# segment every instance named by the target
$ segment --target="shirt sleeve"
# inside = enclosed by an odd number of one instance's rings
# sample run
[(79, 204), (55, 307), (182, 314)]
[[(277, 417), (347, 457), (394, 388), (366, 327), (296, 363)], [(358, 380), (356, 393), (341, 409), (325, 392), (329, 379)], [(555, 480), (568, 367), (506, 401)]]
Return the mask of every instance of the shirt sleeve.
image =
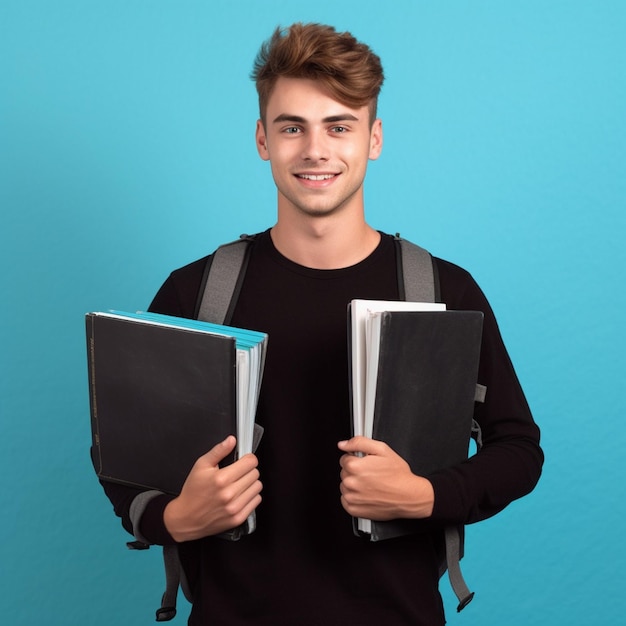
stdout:
[(485, 402), (476, 404), (474, 418), (481, 427), (483, 446), (474, 456), (459, 465), (434, 473), (428, 477), (434, 487), (435, 499), (432, 521), (442, 523), (472, 523), (489, 517), (500, 511), (513, 501), (532, 491), (540, 477), (544, 457), (540, 445), (540, 432), (534, 420), (504, 344), (493, 312), (484, 294), (470, 275), (459, 267), (437, 259), (442, 299), (449, 309), (468, 310), (481, 310), (484, 314), (484, 319), (478, 382), (487, 387)]

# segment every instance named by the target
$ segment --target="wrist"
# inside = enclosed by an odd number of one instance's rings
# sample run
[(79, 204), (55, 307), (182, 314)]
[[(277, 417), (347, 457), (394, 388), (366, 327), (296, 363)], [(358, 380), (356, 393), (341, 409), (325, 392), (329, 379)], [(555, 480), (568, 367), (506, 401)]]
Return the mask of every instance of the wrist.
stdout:
[(167, 504), (163, 511), (163, 522), (166, 529), (173, 539), (177, 543), (193, 539), (189, 529), (187, 528), (186, 519), (180, 510), (180, 503), (179, 498), (175, 498)]
[(411, 497), (405, 502), (405, 512), (404, 517), (418, 519), (423, 519), (431, 517), (434, 509), (434, 489), (432, 483), (426, 478), (419, 476), (414, 476), (413, 484), (410, 490)]

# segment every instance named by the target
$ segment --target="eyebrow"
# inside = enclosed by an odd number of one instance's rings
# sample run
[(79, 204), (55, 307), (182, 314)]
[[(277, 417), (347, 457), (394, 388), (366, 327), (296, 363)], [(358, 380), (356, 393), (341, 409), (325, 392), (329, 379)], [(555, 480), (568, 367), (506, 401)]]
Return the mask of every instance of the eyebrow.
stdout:
[[(273, 121), (273, 123), (279, 123), (288, 122), (305, 124), (307, 120), (300, 116), (284, 113), (276, 117)], [(345, 121), (358, 121), (358, 118), (351, 114), (346, 113), (326, 117), (321, 121), (324, 123), (333, 123)]]

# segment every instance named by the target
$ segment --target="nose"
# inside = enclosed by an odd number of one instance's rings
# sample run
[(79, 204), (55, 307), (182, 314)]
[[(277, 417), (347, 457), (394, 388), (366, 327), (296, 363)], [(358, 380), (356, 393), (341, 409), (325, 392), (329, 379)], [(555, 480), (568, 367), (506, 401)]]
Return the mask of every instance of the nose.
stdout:
[(328, 138), (325, 132), (311, 129), (306, 135), (303, 145), (302, 158), (306, 161), (325, 161), (329, 159), (329, 154)]

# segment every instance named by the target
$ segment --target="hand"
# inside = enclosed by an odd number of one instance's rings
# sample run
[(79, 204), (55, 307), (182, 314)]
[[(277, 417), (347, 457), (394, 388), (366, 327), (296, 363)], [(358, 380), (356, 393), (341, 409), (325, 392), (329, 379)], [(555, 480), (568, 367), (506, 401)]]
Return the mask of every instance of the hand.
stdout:
[[(384, 442), (358, 436), (349, 440), (339, 442), (338, 446), (345, 454), (340, 458), (341, 472), (341, 502), (345, 510), (353, 516), (380, 521), (401, 518), (426, 518), (432, 514), (434, 502), (434, 490), (429, 480), (413, 474), (407, 462), (395, 452)], [(355, 456), (360, 452), (364, 456)]]
[(261, 501), (260, 493), (262, 488), (257, 467), (257, 457), (249, 453), (235, 462), (223, 468), (219, 468), (219, 463), (234, 450), (236, 442), (235, 437), (229, 436), (196, 461), (185, 481), (180, 495), (167, 505), (164, 512), (164, 522), (168, 531), (177, 542), (191, 540), (217, 534), (238, 526), (244, 522)]

